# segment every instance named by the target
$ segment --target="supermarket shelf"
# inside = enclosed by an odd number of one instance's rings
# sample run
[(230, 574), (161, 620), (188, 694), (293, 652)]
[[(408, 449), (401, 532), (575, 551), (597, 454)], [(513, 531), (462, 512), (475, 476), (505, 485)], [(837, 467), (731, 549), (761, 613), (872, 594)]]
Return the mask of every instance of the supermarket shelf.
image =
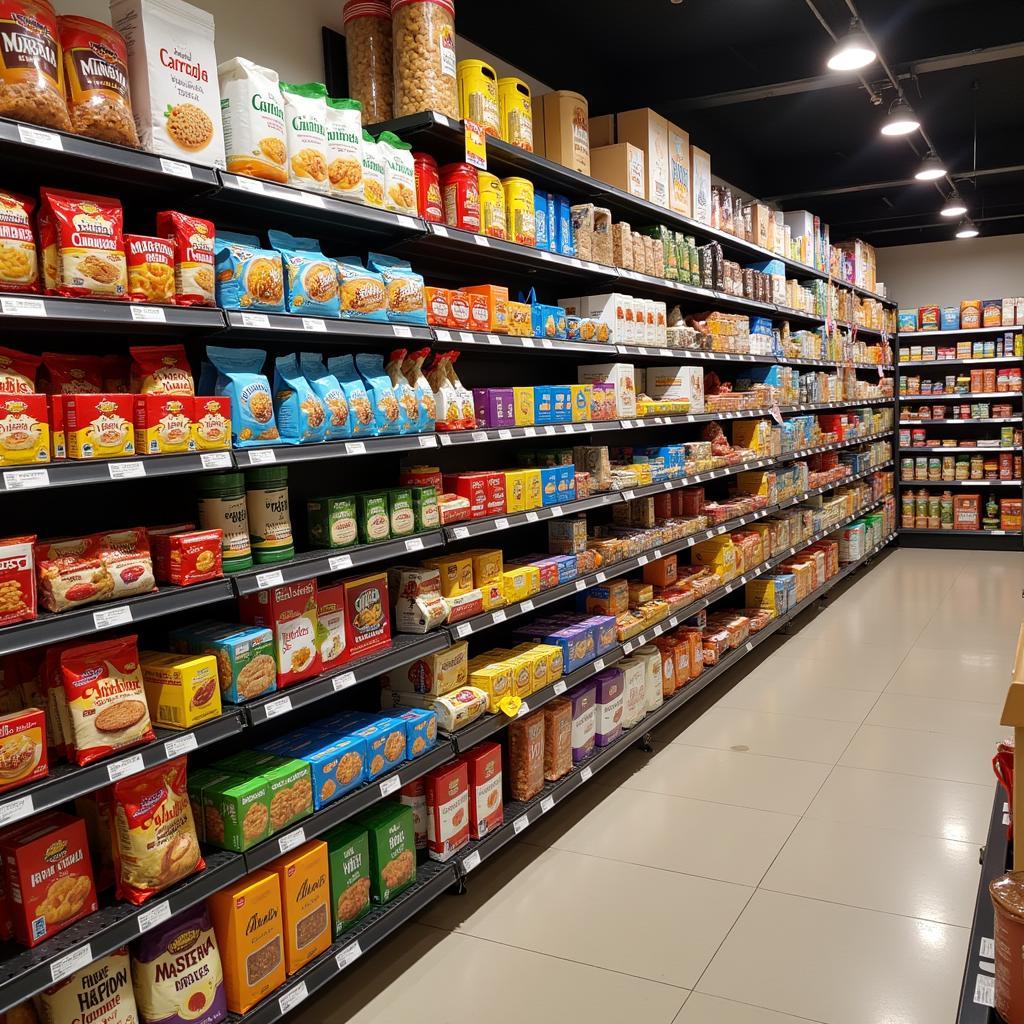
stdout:
[(305, 818), (300, 825), (254, 846), (244, 853), (246, 871), (252, 871), (267, 864), (281, 855), (335, 827), (385, 797), (397, 792), (400, 788), (453, 759), (452, 745), (443, 737), (435, 747), (413, 760), (404, 762), (399, 769), (383, 774), (371, 782), (367, 782)]
[(1021, 416), (1012, 417), (964, 419), (958, 418), (917, 420), (918, 419), (904, 420), (899, 420), (897, 425), (916, 427), (924, 426), (969, 425), (991, 425), (995, 424), (1002, 425), (1021, 423)]
[(983, 480), (899, 480), (898, 484), (902, 487), (932, 486), (939, 487), (965, 487), (969, 488), (992, 487), (1012, 487), (1021, 488), (1022, 480), (1007, 480), (985, 479)]
[(997, 333), (1009, 331), (1018, 331), (1024, 329), (1019, 325), (1012, 326), (995, 326), (929, 331), (914, 331), (900, 330), (899, 335), (901, 339), (935, 338), (990, 333)]
[(1014, 452), (1022, 452), (1022, 446), (955, 447), (951, 446), (912, 446), (910, 447), (900, 447), (899, 452), (908, 454), (921, 452), (938, 454), (982, 454)]
[(333, 548), (300, 553), (292, 561), (280, 563), (273, 567), (265, 566), (232, 574), (231, 578), (239, 595), (249, 594), (269, 587), (362, 567), (400, 560), (404, 555), (440, 548), (445, 540), (441, 530), (373, 544), (355, 546), (347, 549)]
[(240, 879), (246, 873), (243, 856), (225, 851), (207, 849), (204, 853), (207, 865), (204, 871), (181, 882), (141, 906), (121, 902), (104, 907), (37, 946), (5, 957), (0, 972), (0, 1011), (9, 1009), (93, 961), (127, 944), (173, 915), (204, 900), (213, 893)]
[(501, 516), (468, 520), (444, 528), (446, 538), (450, 542), (463, 540), (520, 526), (578, 513), (620, 502), (622, 492), (612, 491), (598, 494), (588, 498), (552, 505), (521, 513), (514, 513)]
[(102, 460), (64, 460), (43, 465), (9, 469), (0, 473), (0, 492), (11, 492), (39, 488), (52, 488), (144, 478), (155, 478), (198, 473), (234, 467), (231, 451), (224, 451), (176, 455), (142, 456), (132, 459)]
[[(497, 348), (497, 354), (504, 356), (510, 352), (528, 352), (532, 354), (539, 350), (550, 351), (557, 355), (571, 356), (592, 354), (606, 356), (614, 354), (616, 346), (609, 342), (589, 342), (498, 334), (444, 329), (435, 327), (432, 331), (436, 342), (463, 347), (488, 349)], [(661, 358), (672, 358), (667, 353), (679, 351), (659, 348), (653, 350)]]
[(435, 433), (368, 437), (364, 440), (335, 441), (312, 444), (280, 445), (261, 448), (235, 449), (233, 453), (236, 465), (241, 468), (263, 464), (300, 462), (368, 455), (369, 456), (436, 448), (438, 439)]
[(276, 692), (245, 705), (248, 723), (253, 727), (339, 692), (421, 658), (450, 647), (450, 637), (444, 629), (421, 635), (403, 634), (395, 635), (389, 648), (346, 663), (337, 670), (288, 687), (283, 693)]
[(1021, 392), (974, 392), (959, 394), (944, 394), (914, 395), (900, 394), (898, 398), (902, 404), (929, 404), (934, 402), (951, 401), (969, 402), (980, 399), (994, 399), (1013, 400), (1021, 398)]
[(624, 429), (623, 423), (618, 420), (576, 422), (518, 427), (452, 431), (438, 434), (438, 438), (442, 447), (513, 440), (543, 436), (557, 436), (599, 433)]
[(1000, 1024), (1002, 1018), (992, 1009), (994, 968), (994, 912), (988, 889), (989, 883), (1009, 869), (1012, 847), (1007, 838), (1006, 814), (1008, 807), (1005, 792), (997, 785), (995, 791), (986, 842), (980, 853), (981, 870), (956, 1023), (961, 1024)]
[(957, 358), (922, 360), (900, 360), (901, 370), (922, 366), (930, 367), (951, 365), (955, 366), (962, 365), (984, 364), (988, 365), (1007, 364), (1017, 364), (1022, 362), (1022, 357), (1016, 356), (999, 356), (1001, 357)]
[(983, 529), (975, 530), (951, 529), (934, 529), (901, 527), (899, 531), (901, 535), (906, 534), (951, 536), (1021, 536), (1021, 530), (1011, 531), (999, 529), (987, 530)]
[(224, 313), (218, 308), (191, 306), (165, 306), (118, 301), (23, 295), (0, 295), (0, 322), (7, 328), (63, 331), (72, 325), (78, 330), (96, 330), (145, 334), (170, 331), (221, 331), (224, 326)]
[(0, 628), (0, 655), (13, 653), (46, 644), (56, 643), (81, 637), (113, 627), (130, 626), (134, 623), (206, 606), (231, 598), (233, 593), (230, 580), (226, 578), (179, 588), (168, 587), (119, 602), (93, 605), (60, 613), (41, 612), (37, 619)]
[(269, 337), (280, 333), (305, 335), (312, 334), (326, 334), (332, 341), (343, 339), (355, 342), (377, 342), (394, 345), (399, 340), (429, 343), (433, 340), (433, 333), (428, 327), (320, 317), (307, 317), (290, 313), (248, 313), (225, 310), (224, 314), (228, 327), (228, 334), (236, 335), (240, 338)]

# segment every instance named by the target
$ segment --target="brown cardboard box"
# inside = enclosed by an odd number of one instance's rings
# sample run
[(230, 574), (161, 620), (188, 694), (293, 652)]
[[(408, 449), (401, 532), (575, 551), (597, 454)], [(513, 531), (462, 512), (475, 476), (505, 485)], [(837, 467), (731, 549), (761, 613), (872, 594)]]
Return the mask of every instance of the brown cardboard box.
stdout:
[(603, 147), (617, 144), (616, 131), (616, 114), (607, 114), (590, 118), (589, 126), (591, 147)]
[(711, 162), (709, 153), (691, 144), (690, 149), (690, 181), (692, 205), (692, 218), (704, 224), (711, 224)]
[(665, 208), (669, 208), (670, 169), (669, 163), (668, 123), (666, 119), (649, 108), (639, 108), (634, 110), (623, 112), (616, 115), (616, 137), (619, 143), (630, 143), (644, 151), (647, 176), (647, 197), (649, 201)]
[(544, 94), (541, 98), (543, 105), (545, 152), (546, 158), (584, 174), (590, 174), (590, 144), (587, 100), (581, 94), (563, 90)]
[(640, 198), (646, 198), (646, 178), (644, 152), (628, 142), (620, 144), (590, 148), (591, 176)]
[(670, 209), (687, 217), (691, 216), (692, 206), (690, 182), (690, 150), (688, 133), (668, 121), (669, 197)]
[(774, 214), (768, 207), (761, 203), (754, 203), (752, 209), (753, 242), (758, 245), (770, 249), (774, 233)]

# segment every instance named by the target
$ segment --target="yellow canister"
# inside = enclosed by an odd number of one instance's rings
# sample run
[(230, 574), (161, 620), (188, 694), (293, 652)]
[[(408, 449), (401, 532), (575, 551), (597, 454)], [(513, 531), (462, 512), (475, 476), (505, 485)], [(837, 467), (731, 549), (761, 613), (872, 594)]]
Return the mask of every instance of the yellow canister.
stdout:
[(533, 132), (532, 103), (530, 89), (526, 83), (515, 77), (498, 78), (498, 99), (500, 126), (500, 136), (504, 141), (533, 152)]
[(536, 247), (534, 195), (533, 183), (524, 178), (516, 177), (501, 179), (505, 198), (506, 219), (508, 238), (520, 244)]
[(460, 112), (462, 118), (474, 121), (482, 127), (487, 135), (500, 138), (500, 125), (497, 80), (496, 72), (485, 62), (478, 60), (462, 60), (457, 65)]
[(481, 233), (499, 239), (508, 239), (505, 194), (502, 182), (494, 175), (486, 171), (478, 170), (478, 186), (481, 210)]

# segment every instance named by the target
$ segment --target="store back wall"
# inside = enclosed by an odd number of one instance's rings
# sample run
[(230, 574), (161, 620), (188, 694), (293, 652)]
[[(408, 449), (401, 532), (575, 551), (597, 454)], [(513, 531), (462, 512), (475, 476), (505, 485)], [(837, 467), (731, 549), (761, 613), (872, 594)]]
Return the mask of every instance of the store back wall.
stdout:
[(882, 248), (877, 251), (878, 278), (885, 283), (888, 292), (904, 309), (925, 305), (954, 305), (967, 298), (995, 298), (1024, 295), (1024, 234), (957, 240)]

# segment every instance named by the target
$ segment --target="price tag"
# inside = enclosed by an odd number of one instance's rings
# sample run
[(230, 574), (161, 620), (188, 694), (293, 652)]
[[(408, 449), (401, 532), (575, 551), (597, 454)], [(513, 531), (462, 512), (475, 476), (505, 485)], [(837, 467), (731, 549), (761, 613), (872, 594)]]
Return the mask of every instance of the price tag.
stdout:
[(159, 306), (150, 306), (131, 304), (129, 307), (132, 320), (138, 322), (149, 322), (166, 323), (166, 319), (165, 310)]
[(554, 347), (553, 342), (549, 339), (545, 338), (541, 340), (541, 344), (542, 348), (549, 349), (553, 349)]
[(442, 237), (450, 237), (446, 227), (445, 226), (432, 223), (430, 226), (430, 230), (434, 233)]
[(437, 439), (435, 434), (427, 434), (419, 436), (419, 448), (430, 448), (432, 449), (437, 447)]
[(991, 960), (995, 958), (995, 948), (994, 939), (984, 937), (980, 939), (979, 950), (979, 956)]
[(498, 435), (499, 439), (504, 440), (508, 440), (512, 438), (512, 433), (510, 429), (498, 429)]
[(397, 325), (392, 325), (392, 329), (395, 336), (405, 338), (412, 338), (412, 332), (411, 327), (404, 325)]
[(405, 544), (406, 552), (421, 551), (424, 549), (424, 544), (422, 538), (416, 537), (406, 539)]
[(49, 482), (48, 471), (41, 468), (33, 469), (8, 471), (4, 473), (4, 485), (6, 490), (11, 491), (48, 486)]
[(539, 517), (538, 513), (534, 511), (530, 511), (525, 514), (526, 521), (530, 523), (534, 523), (538, 521)]
[(167, 920), (171, 915), (169, 900), (164, 900), (139, 914), (137, 918), (138, 929), (141, 934), (153, 928)]
[(301, 319), (303, 330), (308, 332), (319, 333), (327, 333), (327, 327), (326, 321), (318, 318), (302, 317)]
[(452, 528), (452, 533), (453, 539), (458, 540), (466, 539), (469, 535), (469, 529), (466, 527), (457, 526)]
[(587, 422), (583, 424), (583, 430), (589, 433), (594, 431), (594, 424), (591, 422)]
[(93, 613), (94, 628), (98, 630), (110, 628), (130, 623), (132, 619), (132, 614), (130, 606), (120, 606), (112, 608), (104, 609)]
[(537, 428), (533, 426), (526, 426), (523, 428), (524, 436), (528, 437), (532, 437), (537, 436)]
[(346, 968), (361, 956), (362, 952), (358, 940), (347, 946), (336, 955), (336, 963), (339, 970)]
[(621, 423), (622, 428), (626, 429), (630, 429), (634, 427), (634, 421), (630, 420), (622, 420)]
[(607, 578), (606, 572), (598, 572), (595, 577), (597, 583), (603, 583)]
[(479, 850), (474, 850), (465, 857), (462, 861), (463, 870), (468, 873), (478, 866), (481, 861), (481, 856)]
[(146, 471), (144, 463), (140, 461), (131, 461), (133, 462), (113, 463), (107, 465), (110, 480), (121, 480), (142, 477), (146, 476)]
[(131, 775), (143, 770), (145, 766), (141, 754), (138, 753), (112, 763), (107, 766), (108, 779), (113, 782)]
[(575, 587), (576, 593), (586, 589), (587, 585), (585, 579), (579, 579), (575, 581)]
[(517, 835), (530, 825), (528, 814), (525, 814), (513, 820), (513, 829), (515, 834)]
[(452, 340), (449, 330), (435, 329), (435, 334), (438, 341), (450, 342)]
[(509, 522), (507, 518), (502, 517), (495, 520), (494, 523), (494, 529), (497, 531), (503, 531), (509, 527)]
[(520, 604), (520, 609), (522, 613), (527, 613), (533, 611), (535, 606), (532, 599), (524, 599)]
[(354, 673), (350, 671), (336, 676), (332, 679), (332, 684), (334, 692), (339, 692), (356, 684), (356, 678)]
[(648, 564), (649, 558), (647, 555), (644, 554), (637, 557), (638, 565), (642, 566)]
[(248, 452), (249, 465), (271, 464), (276, 462), (276, 452), (272, 449), (256, 449)]
[(344, 555), (332, 556), (328, 558), (328, 567), (331, 572), (336, 572), (351, 568), (353, 564), (351, 556), (347, 554)]
[(487, 170), (486, 137), (483, 127), (476, 122), (469, 119), (464, 119), (465, 149), (465, 162), (482, 170)]
[(514, 694), (507, 694), (498, 704), (498, 708), (507, 716), (511, 718), (517, 718), (523, 702), (520, 697)]
[(978, 1004), (990, 1007), (994, 1007), (995, 1003), (995, 981), (994, 977), (984, 974), (979, 973), (976, 977), (974, 996), (974, 1002)]
[(32, 796), (27, 795), (6, 801), (0, 806), (0, 826), (4, 826), (32, 814), (34, 810)]
[(489, 334), (485, 337), (487, 337), (488, 344), (492, 345), (496, 345), (500, 346), (502, 342), (499, 336), (494, 334)]
[(171, 759), (197, 749), (198, 743), (195, 735), (191, 733), (187, 733), (169, 740), (165, 742), (165, 754), (168, 759)]
[(220, 451), (216, 452), (201, 453), (200, 457), (202, 468), (207, 469), (230, 468), (232, 464), (230, 451)]
[(54, 983), (60, 981), (92, 962), (93, 958), (90, 944), (86, 943), (71, 952), (51, 962), (51, 976)]
[(544, 250), (540, 250), (540, 255), (543, 261), (551, 261), (555, 258), (551, 252)]
[(398, 226), (409, 229), (415, 229), (417, 226), (416, 220), (412, 217), (407, 215), (397, 215), (396, 218)]
[(347, 455), (361, 455), (366, 453), (365, 443), (361, 441), (345, 442), (345, 447)]
[(300, 189), (296, 189), (294, 195), (289, 197), (294, 201), (317, 208), (324, 209), (325, 205), (323, 197)]
[(622, 496), (624, 501), (632, 501), (635, 497), (635, 492), (632, 490), (627, 490), (622, 492)]
[(544, 814), (551, 810), (554, 806), (554, 796), (549, 795), (541, 799), (540, 805), (541, 813)]
[(235, 184), (242, 190), (259, 194), (263, 194), (265, 191), (262, 181), (243, 176), (235, 176)]
[(559, 505), (555, 505), (550, 508), (550, 515), (553, 517), (558, 517), (564, 514), (564, 509)]
[(490, 242), (488, 236), (476, 234), (474, 238), (475, 243), (481, 246), (488, 247), (490, 246)]
[(397, 791), (401, 788), (401, 784), (400, 775), (395, 775), (385, 779), (380, 782), (380, 792), (382, 797), (386, 797)]
[(473, 442), (485, 442), (489, 440), (489, 437), (486, 431), (474, 431), (472, 435)]
[(535, 339), (528, 337), (524, 337), (522, 340), (522, 346), (525, 348), (532, 348), (536, 347), (536, 343)]
[(603, 658), (597, 658), (593, 663), (593, 666), (596, 673), (602, 671), (605, 667), (605, 663)]
[(592, 776), (593, 772), (591, 766), (586, 766), (581, 770), (580, 777), (582, 782), (589, 781)]
[(264, 710), (265, 716), (268, 720), (290, 712), (292, 709), (292, 704), (289, 696), (285, 696), (271, 701), (264, 705)]
[(546, 425), (544, 428), (544, 432), (546, 436), (551, 436), (555, 435), (556, 431), (554, 425)]
[(507, 616), (504, 609), (498, 609), (492, 613), (492, 623), (497, 624), (506, 621)]
[(268, 329), (270, 325), (269, 317), (265, 314), (255, 313), (241, 313), (241, 320), (242, 326), (249, 328), (257, 328)]
[(456, 625), (456, 634), (460, 639), (472, 633), (473, 627), (469, 621), (464, 623), (460, 623)]
[(307, 987), (305, 981), (300, 981), (285, 993), (278, 998), (279, 1010), (282, 1015), (293, 1009), (307, 998), (308, 994)]
[(553, 684), (553, 693), (557, 696), (565, 693), (567, 689), (567, 685), (564, 680), (560, 680)]
[(284, 582), (282, 570), (275, 570), (256, 574), (256, 583), (258, 589), (266, 589), (270, 587), (283, 585)]
[(517, 718), (522, 717), (529, 713), (530, 709), (528, 704), (524, 699), (518, 708), (516, 716)]
[(19, 136), (22, 143), (36, 146), (42, 148), (59, 151), (64, 151), (61, 137), (53, 132), (45, 131), (23, 125), (18, 125)]

